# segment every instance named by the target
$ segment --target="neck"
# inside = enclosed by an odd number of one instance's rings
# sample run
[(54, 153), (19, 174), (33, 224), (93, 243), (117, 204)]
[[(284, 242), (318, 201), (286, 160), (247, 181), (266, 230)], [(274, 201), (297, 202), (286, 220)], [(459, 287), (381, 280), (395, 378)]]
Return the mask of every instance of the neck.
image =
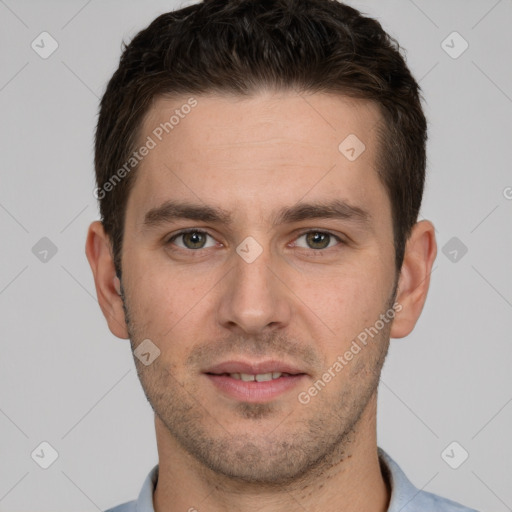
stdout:
[(270, 488), (255, 484), (237, 481), (215, 473), (201, 464), (179, 445), (158, 417), (155, 418), (159, 460), (159, 476), (153, 499), (155, 512), (196, 511), (220, 512), (227, 510), (234, 512), (287, 512), (291, 509), (302, 509), (312, 512), (353, 512), (364, 510), (371, 512), (386, 512), (389, 503), (390, 489), (381, 472), (376, 443), (376, 396), (368, 405), (355, 428), (351, 442), (339, 447), (339, 453), (333, 455), (331, 459), (294, 482)]

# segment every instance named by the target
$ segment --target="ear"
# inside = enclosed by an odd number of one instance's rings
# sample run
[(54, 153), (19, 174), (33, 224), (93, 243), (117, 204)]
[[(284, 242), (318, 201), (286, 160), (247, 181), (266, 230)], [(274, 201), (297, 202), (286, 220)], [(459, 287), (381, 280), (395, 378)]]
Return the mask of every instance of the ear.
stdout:
[(407, 336), (413, 329), (423, 309), (429, 287), (432, 268), (437, 252), (437, 246), (435, 238), (435, 229), (431, 222), (424, 220), (415, 224), (406, 245), (404, 257), (399, 279), (396, 302), (397, 306), (397, 313), (393, 322), (390, 337), (395, 338), (401, 338)]
[(122, 301), (120, 294), (120, 282), (116, 274), (112, 254), (111, 246), (109, 237), (105, 233), (101, 221), (95, 221), (89, 227), (86, 244), (86, 255), (93, 273), (98, 301), (101, 309), (107, 321), (110, 331), (116, 336), (123, 339), (129, 339), (128, 330), (126, 324)]

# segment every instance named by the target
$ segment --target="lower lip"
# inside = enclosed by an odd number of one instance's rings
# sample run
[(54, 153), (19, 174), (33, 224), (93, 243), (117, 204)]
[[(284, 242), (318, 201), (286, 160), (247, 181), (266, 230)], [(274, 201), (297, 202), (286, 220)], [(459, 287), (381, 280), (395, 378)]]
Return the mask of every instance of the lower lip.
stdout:
[(262, 382), (252, 381), (247, 382), (233, 378), (227, 375), (221, 375), (205, 374), (216, 387), (225, 394), (232, 398), (248, 402), (262, 402), (269, 401), (290, 390), (297, 386), (306, 376), (305, 374), (282, 376), (277, 379)]

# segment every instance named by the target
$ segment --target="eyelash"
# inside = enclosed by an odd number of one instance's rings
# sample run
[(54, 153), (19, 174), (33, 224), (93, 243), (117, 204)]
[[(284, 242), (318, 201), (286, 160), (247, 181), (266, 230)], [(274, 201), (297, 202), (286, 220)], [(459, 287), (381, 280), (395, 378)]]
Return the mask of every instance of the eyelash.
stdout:
[[(200, 229), (188, 228), (190, 229), (183, 230), (175, 234), (166, 241), (166, 245), (171, 245), (173, 241), (181, 236), (190, 233), (196, 233), (208, 236), (214, 239), (212, 235), (206, 231)], [(328, 231), (309, 229), (298, 234), (294, 241), (294, 242), (301, 237), (310, 233), (316, 233), (320, 234), (327, 235), (335, 239), (338, 243), (338, 245), (347, 243), (338, 236)], [(305, 248), (299, 247), (302, 249), (311, 251), (316, 252), (324, 252), (329, 249), (333, 249), (335, 247), (328, 247), (323, 249), (319, 249)], [(198, 252), (203, 248), (197, 249), (190, 249), (179, 247), (178, 246), (178, 250), (186, 251), (191, 253), (194, 252)]]

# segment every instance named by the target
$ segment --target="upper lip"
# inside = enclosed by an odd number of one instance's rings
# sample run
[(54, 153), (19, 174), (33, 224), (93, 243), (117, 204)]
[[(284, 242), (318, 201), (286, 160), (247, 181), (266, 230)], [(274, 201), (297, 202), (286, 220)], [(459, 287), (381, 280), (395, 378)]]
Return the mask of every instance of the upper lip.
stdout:
[(211, 367), (204, 372), (205, 373), (221, 375), (219, 374), (226, 374), (239, 373), (255, 375), (278, 372), (296, 375), (306, 373), (292, 365), (287, 363), (274, 360), (269, 360), (257, 362), (250, 362), (230, 360), (231, 361), (226, 361)]

